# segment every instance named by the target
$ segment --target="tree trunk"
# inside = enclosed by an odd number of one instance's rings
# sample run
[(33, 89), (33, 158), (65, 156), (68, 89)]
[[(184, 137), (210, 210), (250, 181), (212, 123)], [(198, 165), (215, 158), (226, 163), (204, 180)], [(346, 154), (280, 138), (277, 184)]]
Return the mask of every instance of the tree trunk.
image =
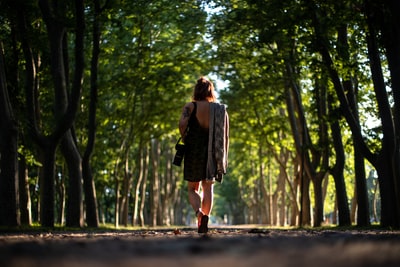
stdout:
[[(301, 159), (302, 165), (302, 185), (303, 187), (302, 194), (304, 198), (301, 202), (302, 206), (307, 203), (310, 204), (309, 195), (304, 190), (309, 188), (310, 180), (314, 185), (314, 189), (317, 194), (315, 196), (315, 210), (314, 225), (320, 225), (323, 215), (323, 205), (321, 195), (322, 180), (325, 174), (328, 169), (328, 151), (327, 142), (326, 123), (323, 117), (326, 116), (326, 92), (325, 87), (316, 86), (318, 110), (318, 116), (320, 123), (319, 128), (321, 136), (318, 143), (322, 148), (322, 160), (320, 163), (320, 153), (317, 149), (312, 150), (313, 145), (310, 138), (301, 97), (300, 89), (294, 76), (292, 64), (286, 60), (285, 64), (288, 83), (286, 91), (286, 101), (291, 128), (295, 142), (296, 152)], [(307, 210), (309, 212), (310, 207), (301, 207), (302, 218), (301, 219), (301, 224), (310, 224), (312, 220), (306, 221), (309, 214), (303, 213)], [(321, 170), (320, 174), (316, 174), (317, 163)], [(310, 151), (313, 155), (313, 160), (311, 160)], [(291, 59), (294, 56), (290, 55)]]
[(25, 155), (19, 154), (19, 169), (18, 173), (19, 179), (19, 197), (20, 213), (21, 225), (26, 225), (30, 226), (32, 223), (31, 205), (31, 201), (28, 176), (28, 169), (26, 165), (26, 160), (24, 156)]
[[(61, 146), (61, 150), (67, 163), (69, 176), (67, 194), (67, 208), (66, 225), (69, 227), (82, 227), (83, 225), (82, 178), (82, 160), (72, 133), (72, 123), (79, 103), (82, 84), (82, 80), (84, 67), (84, 31), (85, 27), (84, 14), (84, 7), (83, 0), (75, 0), (75, 40), (74, 55), (75, 59), (74, 70), (74, 76), (72, 84), (72, 89), (69, 95), (67, 91), (67, 86), (56, 85), (56, 102), (60, 101), (56, 108), (56, 116), (64, 117), (71, 122), (68, 127), (63, 132)], [(68, 76), (69, 72), (68, 63), (68, 57), (66, 57), (58, 64), (64, 64), (64, 81), (68, 82)], [(63, 75), (54, 69), (53, 79), (57, 75)], [(68, 117), (72, 107), (73, 117)], [(62, 48), (67, 50), (67, 42)], [(55, 33), (50, 30), (50, 35), (54, 34), (57, 41)], [(55, 43), (55, 54), (58, 49)], [(47, 23), (47, 27), (50, 28), (49, 23)], [(48, 18), (47, 22), (52, 21)], [(63, 39), (66, 41), (65, 34)]]
[[(265, 182), (264, 167), (262, 163), (260, 161), (259, 172), (258, 184), (257, 186), (259, 189), (259, 193), (257, 197), (260, 201), (257, 201), (260, 203), (256, 205), (260, 208), (260, 212), (257, 213), (260, 217), (259, 221), (263, 224), (267, 224), (271, 225), (274, 217), (272, 212), (274, 209), (272, 198), (273, 194), (271, 191), (268, 193), (266, 189), (267, 187)], [(270, 188), (272, 188), (272, 186), (268, 186)]]
[(151, 185), (152, 191), (151, 189), (150, 214), (150, 220), (149, 225), (152, 226), (156, 226), (157, 224), (158, 215), (160, 202), (160, 186), (158, 169), (159, 163), (159, 155), (160, 153), (159, 148), (159, 144), (158, 140), (154, 139), (153, 139), (151, 143), (152, 143), (152, 147), (151, 149), (152, 153), (151, 160), (152, 169), (151, 178)]
[(42, 148), (43, 154), (43, 165), (39, 179), (40, 179), (40, 222), (42, 226), (49, 227), (54, 227), (55, 211), (55, 194), (55, 187), (54, 189), (55, 184), (54, 180), (55, 174), (55, 146), (50, 144)]
[(89, 108), (88, 131), (88, 142), (82, 158), (82, 167), (83, 185), (85, 200), (86, 222), (89, 227), (98, 227), (99, 219), (95, 187), (93, 179), (93, 176), (90, 164), (90, 160), (94, 147), (95, 142), (96, 124), (97, 91), (98, 91), (97, 81), (98, 75), (98, 63), (100, 51), (100, 32), (99, 25), (100, 5), (99, 0), (94, 0), (94, 12), (92, 36), (93, 45), (90, 74), (90, 101)]
[[(369, 226), (370, 224), (369, 207), (367, 187), (366, 183), (365, 166), (364, 157), (358, 145), (355, 137), (353, 136), (354, 161), (355, 171), (355, 187), (357, 192), (356, 196), (357, 202), (357, 226)], [(357, 94), (353, 89), (351, 81), (344, 81), (343, 86), (347, 94), (353, 115), (359, 125), (359, 120)]]
[[(117, 172), (113, 175), (115, 175), (115, 199), (114, 201), (115, 205), (115, 209), (114, 213), (115, 219), (114, 225), (117, 229), (119, 226), (119, 221), (120, 223), (119, 219), (120, 209), (120, 182), (118, 177), (118, 173)], [(118, 165), (117, 163), (116, 165)], [(117, 170), (117, 167), (116, 168)]]
[[(328, 97), (327, 82), (328, 78), (324, 76), (321, 78), (315, 78), (315, 84), (314, 97), (316, 101), (319, 133), (319, 139), (317, 145), (317, 149), (311, 149), (313, 162), (306, 165), (306, 169), (313, 167), (308, 173), (312, 180), (314, 187), (314, 202), (315, 206), (314, 215), (314, 226), (319, 227), (323, 221), (324, 217), (324, 200), (322, 185), (323, 179), (326, 177), (329, 170), (329, 154), (330, 149), (329, 147), (330, 141), (328, 137), (328, 124), (327, 120), (328, 110)], [(319, 172), (316, 172), (316, 168), (320, 168)]]
[(170, 222), (171, 225), (182, 225), (183, 212), (180, 209), (182, 201), (181, 196), (180, 198), (181, 189), (179, 186), (181, 180), (181, 176), (177, 175), (175, 175), (175, 168), (172, 164), (173, 159), (175, 152), (175, 150), (171, 147), (170, 147), (168, 155), (169, 155), (168, 160), (167, 168), (169, 169), (171, 180), (167, 188), (167, 193), (168, 191), (171, 199), (171, 204), (172, 208), (170, 212), (171, 221)]
[(138, 225), (139, 218), (138, 213), (139, 215), (139, 200), (142, 195), (140, 192), (140, 188), (143, 180), (144, 166), (145, 157), (146, 153), (145, 154), (145, 149), (143, 146), (142, 141), (140, 141), (137, 158), (136, 161), (137, 171), (137, 175), (136, 184), (134, 187), (134, 195), (133, 193), (134, 199), (134, 203), (133, 207), (132, 224), (133, 226)]
[(3, 46), (0, 41), (0, 115), (0, 185), (0, 225), (9, 226), (16, 226), (20, 224), (20, 220), (17, 211), (17, 207), (18, 197), (17, 192), (18, 170), (17, 172), (18, 161), (17, 144), (18, 130), (17, 123), (14, 118), (13, 112), (8, 94), (6, 82), (5, 69), (3, 50)]
[(85, 200), (85, 212), (86, 222), (88, 227), (99, 227), (99, 218), (95, 186), (91, 169), (88, 157), (83, 157), (82, 162), (82, 167), (83, 185)]
[(285, 149), (281, 148), (280, 152), (280, 156), (282, 164), (280, 164), (279, 169), (278, 182), (277, 188), (278, 196), (277, 200), (278, 218), (277, 225), (280, 226), (284, 226), (286, 221), (286, 208), (287, 204), (286, 193), (286, 171), (285, 171), (288, 158), (288, 153), (286, 153)]
[[(335, 152), (335, 164), (331, 171), (332, 175), (334, 179), (336, 196), (336, 203), (338, 212), (339, 222), (339, 226), (347, 226), (351, 225), (350, 214), (346, 189), (344, 177), (345, 155), (342, 140), (342, 136), (338, 118), (334, 118), (331, 124), (331, 129), (333, 144)], [(333, 114), (332, 107), (330, 104), (330, 109), (331, 117)], [(330, 100), (329, 103), (333, 103)]]
[(56, 168), (56, 172), (57, 174), (55, 180), (55, 184), (56, 200), (55, 200), (58, 204), (58, 208), (57, 212), (58, 216), (57, 221), (62, 226), (65, 222), (65, 216), (66, 196), (66, 188), (65, 184), (66, 180), (65, 178), (66, 174), (65, 168), (65, 164), (63, 164), (57, 171), (57, 166)]
[(322, 182), (325, 175), (323, 172), (319, 172), (314, 178), (313, 180), (314, 194), (314, 201), (315, 205), (314, 210), (314, 221), (313, 226), (316, 227), (320, 227), (322, 222), (323, 222), (323, 201)]
[(377, 21), (375, 16), (376, 12), (376, 8), (371, 1), (366, 0), (366, 9), (368, 29), (367, 41), (368, 47), (368, 53), (373, 82), (381, 120), (383, 133), (382, 148), (376, 162), (371, 162), (377, 170), (380, 187), (381, 199), (381, 222), (382, 226), (400, 227), (400, 213), (399, 208), (400, 204), (396, 195), (396, 184), (399, 178), (395, 176), (398, 163), (394, 161), (398, 152), (396, 151), (397, 143), (394, 125), (391, 108), (389, 102), (383, 75), (378, 47), (376, 27)]
[[(355, 173), (355, 185), (357, 192), (357, 226), (370, 226), (369, 212), (368, 197), (366, 182), (364, 157), (357, 144), (356, 138), (353, 136), (354, 157)], [(354, 84), (352, 78), (354, 75), (349, 71), (345, 76), (346, 78), (343, 82), (343, 89), (347, 97), (349, 105), (357, 124), (360, 126), (358, 106), (358, 95), (357, 84)], [(338, 29), (338, 46), (337, 51), (347, 68), (350, 70), (353, 63), (350, 62), (349, 53), (348, 54), (349, 49), (347, 25), (344, 25)]]
[(146, 145), (144, 150), (145, 152), (144, 158), (145, 158), (143, 166), (143, 181), (142, 183), (140, 193), (141, 191), (141, 197), (139, 213), (139, 218), (140, 226), (145, 226), (145, 219), (144, 212), (145, 206), (147, 199), (146, 197), (147, 185), (148, 170), (149, 164), (149, 155), (152, 153), (148, 150), (151, 150), (151, 145), (148, 149)]
[(163, 155), (165, 159), (165, 168), (164, 177), (160, 180), (161, 184), (162, 192), (161, 196), (162, 198), (161, 203), (162, 221), (162, 225), (169, 225), (174, 224), (175, 203), (176, 199), (175, 198), (175, 194), (177, 190), (176, 186), (177, 182), (174, 178), (173, 173), (173, 169), (172, 160), (174, 155), (172, 149), (169, 148), (170, 144), (169, 139), (164, 142), (164, 147), (165, 151)]
[(289, 225), (291, 226), (295, 226), (300, 224), (300, 218), (299, 220), (300, 213), (298, 199), (299, 199), (298, 194), (300, 186), (301, 175), (300, 174), (301, 168), (299, 160), (299, 156), (298, 156), (293, 159), (293, 181), (289, 180), (289, 176), (285, 169), (285, 174), (288, 186), (289, 186), (290, 198), (290, 212)]
[(273, 203), (274, 203), (273, 198), (274, 198), (273, 189), (273, 182), (272, 184), (273, 177), (272, 177), (270, 165), (268, 167), (268, 175), (267, 173), (268, 181), (268, 190), (267, 192), (265, 184), (263, 181), (263, 187), (262, 185), (264, 198), (265, 202), (265, 207), (267, 219), (266, 223), (270, 225), (274, 224), (273, 223), (273, 211), (276, 210)]
[[(272, 224), (273, 218), (274, 217), (272, 211), (274, 209), (271, 197), (273, 196), (273, 193), (269, 190), (268, 189), (269, 193), (267, 193), (267, 187), (265, 183), (264, 167), (263, 158), (263, 152), (261, 140), (259, 141), (258, 158), (258, 165), (259, 170), (258, 179), (259, 183), (257, 187), (258, 187), (260, 191), (259, 196), (260, 201), (258, 206), (259, 206), (261, 211), (259, 213), (260, 218), (260, 222), (263, 224)], [(272, 186), (269, 182), (269, 188), (272, 188)]]
[(309, 193), (310, 187), (310, 181), (307, 176), (303, 175), (300, 181), (300, 185), (301, 189), (300, 188), (301, 194), (300, 199), (301, 203), (300, 210), (300, 220), (299, 224), (301, 227), (306, 226), (311, 226), (311, 215), (310, 210), (311, 206)]
[[(328, 42), (320, 25), (315, 7), (313, 7), (313, 21), (318, 43), (318, 47), (329, 73), (340, 102), (342, 110), (352, 132), (354, 140), (356, 140), (356, 145), (362, 152), (364, 156), (376, 169), (378, 174), (387, 176), (379, 176), (381, 188), (382, 208), (382, 218), (381, 225), (388, 226), (398, 227), (399, 220), (397, 220), (399, 211), (397, 207), (394, 190), (394, 183), (393, 168), (391, 155), (394, 155), (395, 144), (393, 123), (391, 114), (392, 114), (389, 103), (380, 63), (380, 58), (377, 45), (374, 20), (369, 16), (377, 11), (369, 7), (370, 1), (366, 0), (366, 9), (368, 29), (369, 31), (367, 36), (368, 50), (371, 70), (374, 87), (379, 110), (379, 115), (381, 119), (383, 132), (382, 147), (379, 156), (372, 153), (366, 144), (363, 138), (360, 127), (350, 108), (349, 99), (347, 98), (337, 70), (336, 70), (328, 48)], [(386, 162), (387, 166), (383, 166), (383, 168), (389, 168), (390, 170), (378, 168), (382, 168), (382, 162)]]
[(120, 212), (121, 224), (125, 226), (128, 226), (129, 203), (129, 198), (131, 191), (132, 181), (132, 175), (130, 171), (129, 164), (129, 157), (127, 153), (125, 155), (125, 161), (124, 176), (121, 189), (122, 193), (120, 204)]
[(82, 191), (82, 184), (81, 157), (72, 136), (71, 130), (69, 130), (64, 136), (61, 143), (61, 150), (66, 161), (68, 169), (68, 177), (67, 200), (67, 206), (66, 227), (83, 227), (83, 214)]
[(393, 169), (390, 161), (393, 160), (388, 157), (387, 158), (383, 158), (379, 161), (375, 167), (378, 175), (379, 186), (381, 195), (381, 225), (385, 227), (393, 227), (398, 228), (397, 213), (398, 213), (397, 208), (397, 204), (395, 200), (394, 189), (393, 181), (391, 179), (393, 176)]
[[(310, 205), (308, 193), (309, 186), (309, 181), (304, 168), (305, 163), (305, 156), (304, 137), (302, 136), (304, 133), (304, 129), (299, 129), (299, 123), (296, 118), (295, 111), (295, 107), (293, 97), (291, 90), (290, 85), (287, 85), (286, 92), (286, 104), (293, 137), (296, 148), (297, 157), (299, 161), (300, 167), (299, 176), (300, 196), (299, 225), (302, 226), (306, 225), (310, 225), (310, 215), (309, 211), (310, 207), (306, 207), (303, 205)], [(288, 76), (288, 80), (291, 80), (291, 67), (287, 62), (286, 67)]]
[[(27, 103), (27, 115), (29, 122), (29, 131), (39, 146), (43, 155), (43, 166), (42, 175), (40, 178), (40, 194), (41, 222), (43, 226), (54, 227), (54, 205), (55, 151), (59, 141), (68, 129), (72, 126), (79, 104), (80, 97), (84, 63), (83, 52), (84, 24), (84, 9), (82, 0), (75, 1), (76, 26), (75, 37), (75, 58), (74, 80), (69, 100), (67, 94), (67, 83), (63, 49), (62, 42), (66, 29), (62, 22), (63, 20), (55, 16), (55, 11), (47, 0), (39, 0), (39, 5), (47, 28), (50, 51), (49, 58), (51, 58), (50, 70), (53, 79), (55, 96), (54, 99), (54, 108), (56, 125), (52, 133), (46, 136), (39, 133), (39, 127), (36, 115), (39, 113), (35, 92), (36, 86), (36, 72), (33, 58), (29, 44), (24, 15), (26, 11), (22, 5), (22, 12), (19, 12), (18, 21), (19, 29), (21, 33), (22, 43), (26, 65), (26, 84), (25, 84)], [(65, 5), (58, 5), (60, 13), (64, 10)]]
[(368, 190), (366, 182), (365, 169), (365, 163), (364, 158), (362, 154), (356, 144), (357, 144), (353, 138), (354, 149), (354, 153), (355, 175), (355, 187), (357, 191), (356, 195), (357, 197), (357, 226), (361, 227), (370, 225), (369, 205), (368, 198)]
[(400, 227), (400, 166), (399, 161), (400, 163), (400, 18), (397, 11), (400, 9), (400, 2), (397, 0), (390, 0), (388, 1), (383, 1), (383, 5), (381, 14), (382, 21), (380, 29), (382, 33), (384, 46), (385, 46), (386, 57), (388, 61), (388, 65), (390, 73), (393, 96), (395, 102), (393, 111), (394, 117), (395, 135), (396, 145), (393, 157), (394, 165), (394, 175), (393, 179), (394, 185), (394, 190), (397, 214), (396, 218), (398, 227)]

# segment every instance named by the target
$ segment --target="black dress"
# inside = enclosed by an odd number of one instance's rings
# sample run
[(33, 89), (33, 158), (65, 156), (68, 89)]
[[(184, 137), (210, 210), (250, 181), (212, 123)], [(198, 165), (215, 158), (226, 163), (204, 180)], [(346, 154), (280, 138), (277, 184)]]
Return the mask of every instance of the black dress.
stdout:
[(186, 147), (184, 159), (184, 179), (188, 181), (197, 182), (206, 179), (206, 173), (208, 154), (208, 147), (209, 133), (208, 128), (204, 128), (200, 126), (196, 116), (197, 107), (196, 102), (193, 102), (194, 106), (194, 109), (188, 123), (188, 131), (187, 135), (185, 139), (185, 145)]

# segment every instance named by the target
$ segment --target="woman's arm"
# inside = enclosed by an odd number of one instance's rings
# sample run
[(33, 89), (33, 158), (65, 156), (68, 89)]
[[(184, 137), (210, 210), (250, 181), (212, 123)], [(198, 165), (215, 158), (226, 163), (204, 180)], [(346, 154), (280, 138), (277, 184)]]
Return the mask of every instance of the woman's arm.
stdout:
[(185, 135), (186, 129), (187, 128), (190, 117), (191, 114), (194, 108), (194, 105), (190, 102), (188, 103), (186, 103), (182, 110), (182, 113), (179, 122), (179, 129), (181, 136), (183, 140), (185, 139)]

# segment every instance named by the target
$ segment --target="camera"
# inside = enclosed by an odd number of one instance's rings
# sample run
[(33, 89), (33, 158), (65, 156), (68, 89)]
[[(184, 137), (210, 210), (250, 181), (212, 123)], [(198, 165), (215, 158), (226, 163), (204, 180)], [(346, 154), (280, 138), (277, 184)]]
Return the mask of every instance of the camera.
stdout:
[(175, 147), (176, 151), (176, 153), (173, 160), (173, 164), (177, 166), (181, 166), (182, 161), (185, 153), (185, 146), (186, 145), (177, 143)]

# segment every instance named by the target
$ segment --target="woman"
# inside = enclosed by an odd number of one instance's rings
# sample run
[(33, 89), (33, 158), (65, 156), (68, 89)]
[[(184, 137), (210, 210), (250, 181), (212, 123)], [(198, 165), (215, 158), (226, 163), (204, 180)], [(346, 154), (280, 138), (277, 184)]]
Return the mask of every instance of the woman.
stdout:
[[(213, 83), (202, 76), (195, 85), (192, 102), (185, 103), (179, 123), (179, 130), (186, 147), (184, 162), (184, 180), (188, 181), (188, 191), (189, 201), (195, 212), (197, 217), (199, 233), (207, 233), (208, 229), (208, 220), (213, 204), (213, 188), (215, 179), (215, 175), (210, 175), (208, 170), (210, 163), (208, 160), (209, 156), (209, 132), (214, 130), (209, 126), (212, 103), (216, 103), (216, 98)], [(200, 187), (202, 191), (202, 196), (200, 193)]]

